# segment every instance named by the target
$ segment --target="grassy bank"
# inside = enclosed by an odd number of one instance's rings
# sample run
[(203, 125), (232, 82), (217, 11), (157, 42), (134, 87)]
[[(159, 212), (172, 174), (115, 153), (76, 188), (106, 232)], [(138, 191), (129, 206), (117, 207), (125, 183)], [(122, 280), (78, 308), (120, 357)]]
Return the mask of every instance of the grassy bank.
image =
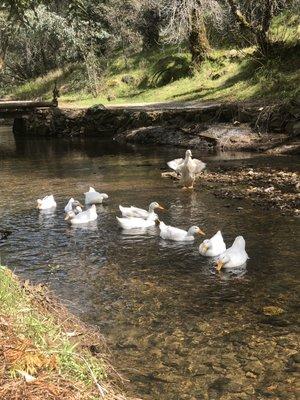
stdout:
[(48, 399), (80, 400), (105, 399), (126, 399), (121, 395), (116, 393), (112, 384), (116, 375), (105, 359), (105, 344), (100, 335), (85, 326), (54, 300), (44, 287), (38, 286), (33, 287), (28, 282), (22, 283), (6, 268), (0, 266), (0, 398), (4, 400)]
[(51, 98), (54, 85), (57, 81), (61, 94), (60, 101), (62, 105), (77, 106), (90, 106), (101, 103), (108, 104), (142, 103), (172, 101), (227, 101), (261, 99), (275, 101), (293, 98), (299, 94), (300, 79), (298, 70), (299, 62), (299, 38), (300, 34), (296, 15), (284, 14), (274, 19), (271, 31), (272, 40), (277, 43), (277, 51), (267, 60), (260, 59), (254, 47), (239, 49), (231, 48), (212, 50), (207, 60), (196, 70), (191, 70), (191, 61), (189, 53), (183, 48), (167, 46), (154, 52), (138, 52), (126, 58), (120, 53), (108, 60), (102, 60), (101, 70), (97, 73), (97, 78), (93, 77), (93, 82), (87, 78), (86, 67), (82, 64), (73, 64), (50, 72), (42, 77), (8, 89), (1, 94), (7, 97), (17, 99)]

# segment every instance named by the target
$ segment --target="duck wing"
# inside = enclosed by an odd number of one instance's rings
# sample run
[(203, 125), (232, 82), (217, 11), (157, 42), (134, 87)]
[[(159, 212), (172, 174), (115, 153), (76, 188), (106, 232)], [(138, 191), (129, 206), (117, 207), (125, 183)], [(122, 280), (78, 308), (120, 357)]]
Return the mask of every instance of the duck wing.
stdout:
[(96, 192), (86, 192), (85, 195), (85, 203), (87, 204), (91, 204), (102, 203), (103, 198), (102, 197), (100, 193)]
[(145, 219), (139, 218), (122, 218), (116, 217), (119, 224), (123, 229), (143, 228), (144, 228), (155, 225), (155, 221), (143, 220)]
[(78, 213), (71, 221), (71, 223), (75, 224), (80, 223), (87, 223), (96, 219), (97, 219), (97, 214), (94, 207), (89, 209)]
[(42, 208), (52, 208), (56, 207), (56, 203), (54, 199), (54, 196), (52, 195), (48, 195), (50, 196), (45, 196), (42, 200)]
[(149, 215), (148, 211), (145, 210), (137, 207), (132, 206), (130, 207), (124, 207), (120, 205), (119, 208), (121, 212), (123, 217), (131, 218), (134, 217), (146, 219)]
[(180, 166), (184, 161), (184, 159), (182, 158), (177, 158), (179, 159), (175, 159), (168, 162), (167, 163), (168, 166), (175, 171), (177, 172), (179, 171), (177, 171)]
[(210, 238), (210, 240), (213, 244), (214, 245), (218, 245), (224, 243), (223, 237), (221, 231), (218, 231), (215, 235)]
[(181, 240), (185, 237), (187, 233), (185, 230), (170, 226), (165, 225), (163, 232), (163, 238), (173, 240), (177, 240), (177, 241)]
[(186, 237), (187, 233), (185, 230), (179, 228), (173, 227), (170, 226), (169, 229), (170, 234), (172, 239), (175, 240), (181, 240)]
[(131, 206), (131, 211), (134, 215), (134, 216), (145, 219), (148, 218), (149, 214), (149, 212), (148, 211), (137, 207)]
[(206, 163), (205, 163), (198, 159), (193, 159), (192, 162), (193, 162), (193, 166), (194, 170), (193, 172), (197, 174), (203, 171), (206, 167)]
[(74, 200), (72, 197), (68, 202), (64, 209), (64, 210), (66, 213), (73, 210), (72, 203), (73, 205)]
[(120, 205), (119, 204), (119, 209), (123, 217), (128, 217), (132, 216), (131, 213), (131, 207), (124, 207)]

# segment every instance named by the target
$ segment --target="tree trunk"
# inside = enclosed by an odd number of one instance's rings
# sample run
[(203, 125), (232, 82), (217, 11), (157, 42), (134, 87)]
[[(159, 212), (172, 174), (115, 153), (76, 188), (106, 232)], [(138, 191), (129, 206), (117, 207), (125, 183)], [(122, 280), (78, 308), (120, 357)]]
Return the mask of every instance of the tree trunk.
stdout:
[(192, 56), (192, 60), (195, 65), (200, 65), (206, 58), (209, 52), (210, 48), (209, 43), (207, 37), (206, 30), (203, 18), (199, 11), (194, 8), (191, 13), (191, 21), (188, 39), (189, 43), (189, 48)]
[(142, 22), (139, 29), (141, 34), (143, 38), (143, 49), (146, 50), (156, 49), (159, 43), (160, 29), (160, 19), (159, 10), (155, 7), (151, 7), (153, 8), (148, 8), (143, 11)]
[(266, 32), (259, 30), (256, 33), (255, 31), (255, 36), (258, 47), (260, 51), (263, 55), (267, 55), (269, 52), (270, 43), (268, 37), (267, 32)]
[(269, 52), (270, 45), (270, 41), (268, 35), (268, 33), (273, 15), (273, 11), (274, 4), (273, 0), (266, 0), (265, 8), (264, 12), (260, 31), (256, 34), (256, 37), (258, 45), (261, 51), (266, 56)]
[(254, 35), (257, 44), (260, 51), (263, 55), (267, 55), (269, 51), (270, 43), (268, 36), (268, 32), (270, 27), (271, 20), (273, 16), (273, 12), (274, 0), (265, 0), (265, 8), (262, 12), (262, 16), (261, 23), (257, 26), (249, 22), (245, 16), (240, 10), (237, 5), (235, 0), (227, 0), (233, 15), (240, 26), (244, 31), (247, 31)]
[(4, 69), (6, 55), (9, 43), (9, 41), (8, 37), (5, 37), (2, 41), (0, 51), (0, 71), (3, 67)]

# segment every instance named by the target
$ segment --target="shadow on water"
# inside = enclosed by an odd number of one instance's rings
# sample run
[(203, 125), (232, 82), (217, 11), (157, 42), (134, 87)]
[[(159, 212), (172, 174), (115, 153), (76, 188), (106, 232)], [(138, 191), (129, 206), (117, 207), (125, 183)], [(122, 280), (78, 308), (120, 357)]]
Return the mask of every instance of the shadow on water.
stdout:
[[(291, 354), (296, 352), (297, 344), (296, 325), (299, 272), (298, 259), (295, 254), (299, 224), (296, 217), (284, 217), (275, 212), (263, 210), (243, 203), (243, 210), (238, 211), (241, 200), (222, 200), (214, 197), (210, 191), (201, 191), (199, 186), (193, 193), (181, 191), (176, 183), (159, 177), (166, 161), (182, 155), (183, 149), (162, 148), (122, 147), (95, 139), (66, 141), (62, 139), (31, 139), (14, 142), (10, 132), (2, 130), (0, 146), (0, 207), (1, 227), (13, 232), (0, 246), (1, 263), (9, 266), (22, 276), (37, 282), (47, 283), (70, 307), (86, 321), (99, 326), (108, 339), (117, 369), (129, 379), (128, 390), (134, 394), (148, 400), (209, 399), (264, 399), (271, 392), (278, 397), (296, 399), (293, 388), (294, 374), (288, 371)], [(250, 259), (246, 266), (235, 273), (216, 273), (211, 259), (201, 257), (198, 252), (199, 240), (192, 244), (172, 243), (159, 238), (157, 227), (145, 230), (122, 231), (118, 228), (115, 217), (118, 213), (118, 204), (146, 207), (153, 199), (163, 204), (169, 210), (159, 216), (166, 222), (183, 228), (198, 225), (210, 236), (221, 228), (228, 246), (239, 233), (245, 236)], [(63, 209), (70, 195), (83, 201), (83, 194), (90, 185), (109, 194), (107, 203), (97, 207), (99, 219), (91, 225), (73, 228), (64, 221)], [(295, 169), (295, 159), (291, 157), (265, 158), (237, 153), (205, 154), (195, 151), (195, 155), (205, 160), (211, 170), (222, 167), (268, 165)], [(54, 213), (37, 213), (35, 199), (50, 193), (54, 193), (58, 206)], [(262, 313), (263, 306), (275, 305), (284, 311), (279, 316), (267, 316)]]

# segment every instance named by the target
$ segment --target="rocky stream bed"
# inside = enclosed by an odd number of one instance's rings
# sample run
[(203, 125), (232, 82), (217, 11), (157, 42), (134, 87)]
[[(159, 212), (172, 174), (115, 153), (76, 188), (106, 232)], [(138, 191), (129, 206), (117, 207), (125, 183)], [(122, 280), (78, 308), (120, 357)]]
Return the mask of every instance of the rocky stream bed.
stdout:
[[(214, 195), (221, 198), (240, 199), (247, 199), (264, 208), (273, 208), (278, 209), (280, 213), (284, 214), (299, 215), (300, 211), (300, 178), (299, 173), (272, 168), (267, 167), (255, 169), (252, 168), (232, 167), (226, 171), (223, 166), (218, 171), (210, 172), (206, 171), (198, 176), (198, 188), (205, 187), (213, 190)], [(161, 176), (177, 180), (178, 178), (177, 174), (173, 172), (163, 172)]]

